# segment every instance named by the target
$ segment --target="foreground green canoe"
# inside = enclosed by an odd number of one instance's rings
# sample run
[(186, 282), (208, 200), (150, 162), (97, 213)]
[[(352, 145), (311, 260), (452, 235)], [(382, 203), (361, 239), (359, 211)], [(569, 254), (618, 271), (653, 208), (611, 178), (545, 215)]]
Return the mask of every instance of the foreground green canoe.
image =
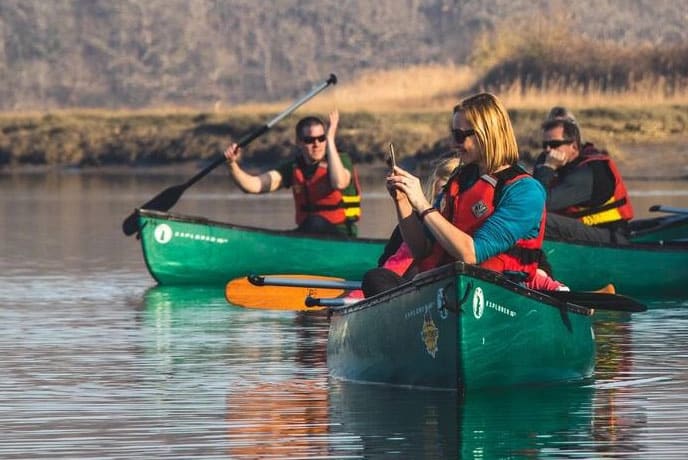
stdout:
[(423, 274), (407, 284), (347, 307), (332, 308), (328, 341), (328, 365), (331, 376), (344, 380), (416, 387), (444, 388), (464, 390), (517, 384), (573, 381), (591, 376), (594, 367), (595, 349), (591, 318), (592, 310), (559, 301), (543, 294), (528, 290), (508, 281), (499, 274), (458, 262)]
[(673, 242), (661, 243), (641, 243), (622, 246), (616, 245), (550, 240), (546, 240), (543, 248), (552, 267), (555, 277), (568, 285), (572, 290), (579, 291), (594, 290), (609, 283), (614, 284), (617, 293), (633, 297), (658, 299), (688, 299), (688, 243)]
[(327, 236), (308, 236), (288, 231), (274, 231), (240, 226), (213, 221), (207, 219), (146, 210), (139, 210), (140, 238), (145, 261), (150, 273), (159, 284), (224, 286), (231, 279), (254, 273), (288, 273), (299, 274), (320, 273), (344, 278), (359, 279), (366, 270), (376, 266), (378, 258), (384, 248), (384, 240), (360, 239), (350, 239)]

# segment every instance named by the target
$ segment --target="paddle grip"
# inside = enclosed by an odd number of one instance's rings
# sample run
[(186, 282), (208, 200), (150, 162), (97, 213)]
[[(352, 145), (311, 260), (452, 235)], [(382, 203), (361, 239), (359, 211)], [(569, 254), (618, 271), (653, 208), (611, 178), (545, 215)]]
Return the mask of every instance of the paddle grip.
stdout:
[(264, 286), (265, 284), (265, 277), (260, 275), (250, 274), (252, 275), (247, 276), (248, 281), (252, 284), (258, 286)]

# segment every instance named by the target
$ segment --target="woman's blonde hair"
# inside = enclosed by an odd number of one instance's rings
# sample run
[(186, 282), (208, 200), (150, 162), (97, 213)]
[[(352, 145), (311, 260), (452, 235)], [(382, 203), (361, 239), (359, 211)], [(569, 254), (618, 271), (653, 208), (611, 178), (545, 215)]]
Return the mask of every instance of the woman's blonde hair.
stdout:
[(490, 93), (480, 93), (463, 100), (454, 107), (454, 113), (463, 112), (468, 122), (473, 130), (484, 159), (486, 167), (486, 173), (492, 173), (502, 166), (516, 164), (518, 160), (518, 147), (512, 125), (507, 111), (497, 97)]
[(450, 157), (439, 160), (436, 164), (431, 175), (425, 183), (425, 194), (427, 199), (432, 202), (435, 197), (435, 193), (436, 185), (441, 181), (446, 182), (454, 171), (460, 164), (460, 159), (456, 157)]

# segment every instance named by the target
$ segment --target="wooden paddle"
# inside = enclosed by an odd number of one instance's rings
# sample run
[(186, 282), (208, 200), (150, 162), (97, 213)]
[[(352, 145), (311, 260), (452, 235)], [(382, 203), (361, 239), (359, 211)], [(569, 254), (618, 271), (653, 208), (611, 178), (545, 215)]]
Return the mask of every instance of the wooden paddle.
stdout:
[[(218, 166), (226, 161), (222, 153), (215, 160), (184, 183), (172, 186), (166, 189), (138, 208), (125, 219), (122, 224), (122, 229), (125, 235), (129, 236), (135, 233), (139, 230), (138, 221), (138, 209), (147, 209), (161, 211), (167, 211), (176, 203), (184, 192), (192, 185), (205, 176)], [(252, 141), (266, 132), (273, 126), (330, 85), (336, 84), (337, 80), (335, 74), (330, 74), (330, 77), (324, 82), (318, 85), (307, 94), (295, 102), (281, 113), (263, 125), (246, 135), (237, 142), (240, 147), (244, 147), (251, 143)]]
[(654, 205), (649, 208), (649, 212), (661, 212), (673, 214), (683, 214), (688, 215), (688, 208), (681, 208), (668, 206), (658, 205)]
[[(257, 287), (270, 286), (275, 287), (270, 295), (274, 295), (276, 299), (285, 298), (288, 289), (278, 290), (279, 287), (314, 289), (338, 289), (342, 292), (334, 297), (346, 297), (345, 292), (360, 288), (360, 282), (329, 277), (306, 275), (278, 275), (272, 276), (250, 275), (247, 281)], [(573, 291), (538, 291), (559, 300), (588, 308), (603, 310), (629, 312), (642, 312), (647, 310), (647, 306), (629, 297), (610, 292), (613, 288), (606, 286), (599, 292)], [(304, 302), (304, 291), (300, 291), (298, 297), (292, 300)], [(320, 301), (325, 300), (309, 292), (307, 295)], [(251, 295), (255, 298), (260, 295), (261, 291)], [(290, 309), (295, 309), (298, 305), (292, 304)], [(245, 290), (250, 290), (250, 286), (245, 286)], [(320, 302), (319, 306), (328, 306)], [(315, 301), (310, 302), (315, 306)], [(286, 304), (286, 300), (282, 303)]]
[[(225, 298), (232, 305), (248, 308), (280, 310), (322, 310), (325, 305), (311, 307), (306, 305), (305, 299), (309, 297), (322, 296), (327, 298), (336, 299), (349, 293), (350, 289), (341, 286), (348, 286), (344, 280), (336, 278), (308, 275), (279, 275), (278, 279), (285, 283), (292, 281), (296, 284), (283, 284), (271, 285), (255, 284), (256, 280), (263, 277), (256, 277), (252, 280), (248, 277), (234, 279), (227, 283), (225, 290)], [(327, 283), (338, 283), (336, 288), (326, 288)], [(307, 282), (307, 285), (300, 285)]]

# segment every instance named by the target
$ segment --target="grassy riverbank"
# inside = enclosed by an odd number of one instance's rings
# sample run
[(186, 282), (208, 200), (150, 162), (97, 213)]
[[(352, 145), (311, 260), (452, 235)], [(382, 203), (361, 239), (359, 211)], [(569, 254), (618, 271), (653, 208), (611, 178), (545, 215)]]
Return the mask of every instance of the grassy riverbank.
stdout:
[[(81, 167), (96, 167), (120, 165), (141, 167), (173, 164), (205, 159), (220, 152), (232, 141), (262, 124), (276, 112), (244, 114), (176, 112), (170, 113), (162, 112), (134, 113), (68, 112), (45, 115), (0, 115), (0, 167), (5, 170), (41, 165)], [(383, 112), (343, 111), (338, 143), (341, 149), (351, 152), (358, 162), (370, 164), (382, 160), (388, 142), (393, 141), (401, 157), (414, 157), (421, 161), (449, 150), (448, 136), (451, 106), (444, 110), (416, 112)], [(576, 109), (576, 115), (581, 123), (584, 137), (610, 150), (621, 163), (634, 163), (633, 150), (645, 144), (657, 149), (683, 149), (688, 138), (688, 105), (663, 105), (643, 108), (613, 107)], [(245, 159), (256, 165), (273, 164), (292, 150), (293, 125), (299, 116), (293, 116), (250, 144)], [(540, 140), (539, 124), (547, 111), (537, 108), (516, 108), (511, 114), (525, 160), (537, 153)], [(663, 158), (660, 154), (656, 159), (661, 163)], [(326, 117), (326, 111), (316, 112)]]
[[(73, 110), (48, 113), (0, 113), (0, 169), (7, 171), (41, 166), (56, 167), (154, 166), (179, 164), (206, 159), (221, 152), (229, 143), (261, 125), (288, 106), (290, 100), (268, 105), (247, 105), (230, 108), (216, 106), (206, 111), (173, 108), (142, 111), (87, 111)], [(350, 152), (360, 164), (375, 164), (382, 160), (390, 141), (394, 142), (400, 157), (424, 162), (450, 150), (448, 137), (451, 108), (477, 82), (472, 68), (444, 67), (421, 67), (368, 74), (351, 83), (342, 83), (328, 90), (252, 143), (245, 156), (246, 163), (257, 168), (274, 164), (292, 152), (293, 125), (300, 116), (313, 113), (326, 117), (329, 110), (337, 106), (342, 114), (338, 139), (339, 148)], [(659, 97), (660, 91), (604, 92), (591, 90), (577, 97), (573, 91), (532, 88), (525, 91), (506, 90), (500, 95), (510, 111), (525, 161), (539, 152), (540, 123), (551, 106), (564, 104), (575, 112), (586, 140), (590, 140), (612, 152), (622, 166), (638, 175), (686, 177), (688, 126), (688, 92), (674, 92), (672, 97)]]

